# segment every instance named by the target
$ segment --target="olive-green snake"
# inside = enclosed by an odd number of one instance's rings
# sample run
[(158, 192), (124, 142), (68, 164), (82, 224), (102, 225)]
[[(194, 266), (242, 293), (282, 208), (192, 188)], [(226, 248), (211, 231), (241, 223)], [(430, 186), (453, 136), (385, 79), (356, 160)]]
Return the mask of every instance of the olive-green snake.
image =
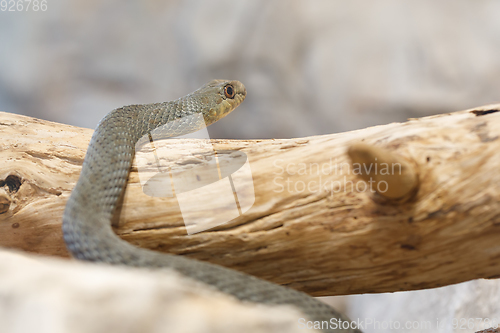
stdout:
[[(162, 125), (169, 136), (178, 136), (201, 129), (199, 123), (193, 123), (189, 116), (202, 113), (206, 126), (222, 118), (236, 108), (246, 98), (246, 90), (243, 84), (237, 81), (213, 80), (194, 92), (174, 101), (151, 104), (125, 106), (114, 110), (102, 119), (94, 132), (87, 151), (79, 179), (67, 203), (63, 217), (63, 232), (66, 245), (74, 257), (84, 260), (139, 267), (156, 268), (169, 267), (186, 276), (213, 286), (224, 293), (230, 294), (243, 301), (270, 304), (288, 304), (293, 305), (303, 312), (308, 321), (324, 321), (349, 320), (326, 304), (309, 296), (304, 293), (271, 283), (249, 275), (216, 265), (179, 256), (164, 254), (136, 247), (122, 240), (112, 231), (111, 221), (125, 187), (134, 156), (136, 141)], [(326, 329), (325, 332), (356, 332), (357, 330)]]

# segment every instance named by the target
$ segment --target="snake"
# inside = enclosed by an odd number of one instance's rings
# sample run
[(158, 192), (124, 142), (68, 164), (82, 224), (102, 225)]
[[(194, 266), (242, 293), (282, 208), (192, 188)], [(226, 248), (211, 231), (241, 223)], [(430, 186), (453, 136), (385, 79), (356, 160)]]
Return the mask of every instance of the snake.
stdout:
[[(115, 109), (106, 115), (98, 124), (91, 138), (83, 163), (79, 178), (67, 201), (63, 215), (62, 231), (66, 247), (74, 258), (87, 261), (116, 265), (138, 267), (153, 269), (172, 269), (187, 277), (209, 285), (223, 293), (231, 295), (244, 302), (295, 306), (305, 317), (302, 326), (311, 326), (315, 323), (322, 323), (324, 332), (361, 332), (352, 326), (341, 328), (339, 322), (350, 322), (348, 318), (325, 303), (302, 292), (286, 287), (234, 270), (207, 262), (141, 248), (124, 241), (113, 232), (112, 220), (117, 212), (118, 204), (124, 193), (135, 152), (135, 144), (144, 136), (159, 128), (168, 136), (173, 137), (195, 132), (223, 118), (243, 102), (247, 94), (245, 86), (241, 82), (232, 80), (213, 80), (189, 94), (176, 100), (158, 103), (130, 105)], [(192, 116), (202, 115), (204, 122), (194, 122)]]

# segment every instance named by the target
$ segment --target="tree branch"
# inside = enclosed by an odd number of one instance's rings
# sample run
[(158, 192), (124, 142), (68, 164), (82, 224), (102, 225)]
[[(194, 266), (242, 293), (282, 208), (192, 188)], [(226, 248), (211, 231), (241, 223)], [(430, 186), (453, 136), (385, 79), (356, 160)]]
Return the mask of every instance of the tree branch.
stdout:
[[(436, 287), (477, 278), (500, 277), (500, 172), (500, 139), (500, 104), (465, 111), (429, 117), (344, 133), (287, 140), (216, 140), (212, 142), (217, 151), (237, 150), (246, 153), (251, 168), (255, 193), (255, 203), (246, 213), (228, 223), (205, 232), (187, 235), (177, 198), (156, 198), (145, 195), (140, 184), (137, 166), (133, 167), (115, 231), (124, 239), (139, 246), (209, 261), (239, 270), (319, 296), (406, 290)], [(67, 256), (60, 229), (64, 205), (76, 181), (92, 131), (0, 112), (2, 147), (0, 155), (0, 245), (50, 255)], [(161, 149), (170, 149), (174, 158), (161, 161), (171, 168), (206, 162), (203, 154), (185, 159), (177, 153), (178, 145), (168, 144)], [(402, 173), (391, 167), (383, 172), (384, 166), (399, 163), (404, 167)]]

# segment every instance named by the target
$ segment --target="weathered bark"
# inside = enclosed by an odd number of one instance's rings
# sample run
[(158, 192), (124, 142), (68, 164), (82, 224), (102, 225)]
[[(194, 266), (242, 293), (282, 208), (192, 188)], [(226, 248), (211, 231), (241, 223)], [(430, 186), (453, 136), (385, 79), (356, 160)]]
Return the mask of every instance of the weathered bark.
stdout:
[[(132, 170), (116, 230), (123, 239), (140, 246), (209, 261), (230, 267), (319, 296), (418, 289), (436, 287), (477, 278), (500, 277), (500, 172), (500, 139), (500, 104), (476, 109), (379, 126), (351, 132), (296, 139), (243, 141), (213, 140), (215, 150), (240, 150), (247, 154), (251, 166), (255, 193), (255, 203), (249, 211), (232, 221), (206, 232), (187, 235), (176, 198), (152, 198), (142, 192), (136, 166)], [(0, 231), (0, 245), (51, 255), (67, 256), (60, 230), (61, 218), (65, 203), (76, 181), (92, 131), (10, 114), (0, 113), (2, 148), (0, 155)], [(367, 183), (357, 178), (346, 151), (353, 146), (362, 154), (365, 147), (373, 147), (372, 160), (381, 154), (387, 160), (403, 161), (409, 169), (409, 191), (401, 201), (397, 190), (391, 197), (371, 192), (368, 186), (376, 187), (381, 181)], [(390, 184), (399, 184), (398, 178), (382, 177)], [(200, 155), (195, 163), (204, 163), (204, 157)]]

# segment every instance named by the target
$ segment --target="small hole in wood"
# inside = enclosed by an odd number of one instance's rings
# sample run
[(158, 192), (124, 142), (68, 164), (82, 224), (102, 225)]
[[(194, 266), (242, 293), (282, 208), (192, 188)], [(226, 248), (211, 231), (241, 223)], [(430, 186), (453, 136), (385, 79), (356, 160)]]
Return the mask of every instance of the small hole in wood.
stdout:
[(15, 175), (10, 175), (6, 177), (5, 180), (0, 180), (0, 187), (6, 186), (8, 187), (10, 192), (12, 193), (16, 193), (19, 189), (22, 183), (22, 179), (19, 177)]
[(493, 113), (500, 111), (499, 109), (492, 109), (488, 110), (474, 110), (470, 112), (474, 114), (477, 116), (481, 116)]

